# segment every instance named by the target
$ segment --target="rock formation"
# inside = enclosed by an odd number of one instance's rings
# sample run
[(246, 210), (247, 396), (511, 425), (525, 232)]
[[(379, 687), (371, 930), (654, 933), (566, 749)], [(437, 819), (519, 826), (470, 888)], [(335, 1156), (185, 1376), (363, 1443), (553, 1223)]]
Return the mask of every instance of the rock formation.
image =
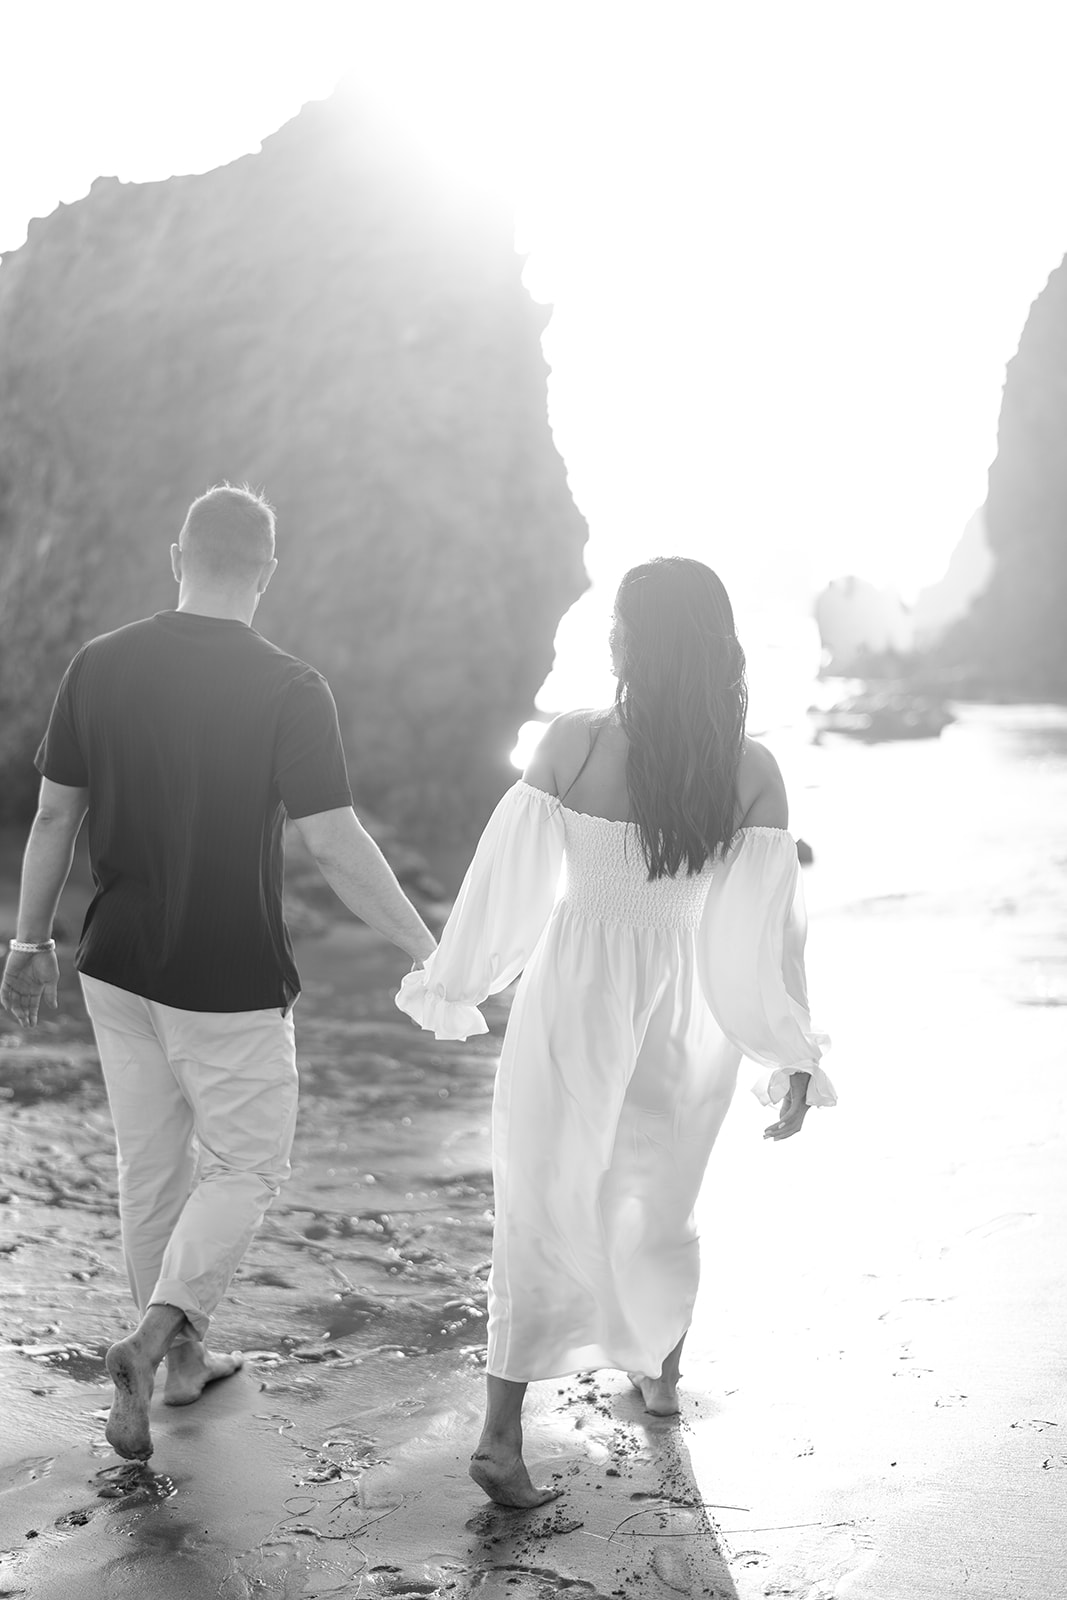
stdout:
[(985, 527), (984, 513), (980, 508), (969, 520), (950, 557), (947, 568), (941, 579), (921, 590), (911, 610), (911, 620), (914, 628), (916, 649), (924, 651), (936, 646), (949, 628), (964, 616), (988, 584), (993, 564)]
[(356, 794), (413, 837), (470, 837), (512, 775), (507, 753), (551, 664), (556, 622), (587, 584), (580, 556), (586, 535), (546, 422), (546, 371), (539, 340), (546, 314), (523, 290), (508, 214), (473, 185), (461, 190), (342, 95), (307, 107), (254, 154), (207, 174), (136, 186), (99, 178), (86, 198), (32, 224), (27, 244), (4, 259), (0, 272), (0, 803), (6, 816), (25, 815), (37, 782), (29, 763), (64, 664), (83, 639), (176, 602), (166, 552), (192, 496), (223, 477), (264, 487), (278, 509), (280, 570), (256, 621), (262, 633), (323, 669), (335, 688)]
[(993, 567), (990, 581), (965, 620), (952, 631), (940, 655), (957, 670), (961, 685), (977, 693), (1067, 699), (1067, 422), (1067, 263), (1055, 270), (1031, 309), (1015, 356), (1008, 364), (998, 431), (998, 450), (989, 472), (985, 520)]
[(885, 660), (905, 653), (911, 649), (913, 634), (910, 620), (899, 597), (892, 590), (882, 589), (856, 576), (845, 576), (834, 580), (815, 598), (814, 613), (825, 657), (824, 671), (832, 675), (865, 675), (877, 673)]

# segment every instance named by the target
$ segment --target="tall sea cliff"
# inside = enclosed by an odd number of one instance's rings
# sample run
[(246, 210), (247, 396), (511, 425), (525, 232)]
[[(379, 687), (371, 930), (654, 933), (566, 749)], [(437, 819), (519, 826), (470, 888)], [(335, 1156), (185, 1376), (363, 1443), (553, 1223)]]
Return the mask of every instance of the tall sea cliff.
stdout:
[(999, 423), (997, 453), (990, 469), (984, 518), (993, 565), (989, 581), (965, 618), (952, 631), (936, 654), (954, 668), (960, 687), (980, 696), (1067, 700), (1067, 334), (1067, 262), (1055, 270), (1030, 310), (1016, 354), (1008, 364)]
[(345, 93), (307, 107), (254, 153), (207, 174), (136, 185), (100, 178), (86, 198), (32, 224), (27, 243), (0, 266), (0, 808), (6, 817), (25, 816), (37, 783), (30, 761), (62, 669), (84, 639), (176, 603), (167, 553), (190, 499), (220, 478), (262, 486), (278, 509), (280, 569), (255, 621), (262, 633), (325, 671), (336, 693), (356, 795), (416, 837), (469, 838), (511, 776), (506, 753), (549, 667), (557, 621), (587, 585), (581, 554), (587, 534), (549, 430), (541, 334), (548, 313), (525, 292), (508, 209), (473, 184), (461, 186)]

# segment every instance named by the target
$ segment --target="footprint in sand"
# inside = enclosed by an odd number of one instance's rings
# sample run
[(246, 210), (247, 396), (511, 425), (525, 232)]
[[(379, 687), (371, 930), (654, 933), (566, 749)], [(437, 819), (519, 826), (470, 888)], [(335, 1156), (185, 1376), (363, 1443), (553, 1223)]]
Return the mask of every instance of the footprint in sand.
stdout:
[(145, 1462), (124, 1462), (105, 1468), (94, 1475), (101, 1486), (96, 1493), (98, 1498), (111, 1500), (136, 1498), (138, 1505), (168, 1499), (177, 1493), (174, 1481), (167, 1475), (153, 1471)]
[[(793, 1600), (830, 1600), (834, 1596), (845, 1593), (850, 1583), (871, 1568), (877, 1560), (877, 1547), (870, 1531), (851, 1524), (831, 1524), (824, 1527), (814, 1527), (801, 1536), (801, 1543), (795, 1557), (781, 1565), (776, 1561), (759, 1591), (762, 1596)], [(820, 1572), (820, 1580), (812, 1586), (812, 1572)]]
[(905, 1308), (920, 1306), (931, 1306), (949, 1303), (953, 1296), (915, 1296), (905, 1298), (879, 1315), (879, 1322), (894, 1323), (908, 1319), (909, 1313)]
[(1013, 1232), (1035, 1220), (1037, 1213), (1014, 1212), (1001, 1215), (967, 1231), (966, 1237), (985, 1238), (1005, 1232)]
[(502, 1508), (487, 1504), (464, 1522), (465, 1531), (485, 1538), (500, 1533), (502, 1527), (501, 1518), (502, 1514), (506, 1517), (508, 1508)]
[(28, 1457), (0, 1468), (0, 1493), (15, 1489), (48, 1475), (54, 1466), (55, 1458), (44, 1456)]
[(368, 1569), (367, 1578), (372, 1583), (381, 1583), (383, 1587), (366, 1592), (397, 1597), (397, 1600), (419, 1600), (426, 1596), (429, 1600), (440, 1593), (438, 1585), (432, 1581), (404, 1576), (402, 1568), (389, 1564), (385, 1564)]
[(1002, 1214), (965, 1231), (958, 1239), (942, 1247), (940, 1253), (942, 1257), (963, 1244), (978, 1240), (983, 1240), (1007, 1233), (1012, 1233), (1033, 1224), (1039, 1220), (1039, 1213), (1013, 1212)]
[(84, 1527), (92, 1518), (98, 1508), (82, 1508), (68, 1512), (56, 1519), (54, 1525), (55, 1529), (61, 1532), (71, 1531), (76, 1528)]
[[(324, 1559), (317, 1554), (318, 1531), (314, 1528), (290, 1530), (290, 1536), (267, 1537), (260, 1545), (230, 1556), (230, 1569), (217, 1590), (218, 1600), (252, 1600), (253, 1596), (306, 1593), (310, 1580), (314, 1579), (314, 1593), (352, 1592), (344, 1583), (351, 1575), (340, 1562)], [(369, 1596), (376, 1591), (368, 1589)]]
[(509, 1600), (551, 1600), (554, 1596), (566, 1594), (586, 1600), (610, 1600), (609, 1596), (585, 1580), (576, 1579), (547, 1567), (514, 1563), (502, 1564), (493, 1567), (493, 1575), (503, 1574)]

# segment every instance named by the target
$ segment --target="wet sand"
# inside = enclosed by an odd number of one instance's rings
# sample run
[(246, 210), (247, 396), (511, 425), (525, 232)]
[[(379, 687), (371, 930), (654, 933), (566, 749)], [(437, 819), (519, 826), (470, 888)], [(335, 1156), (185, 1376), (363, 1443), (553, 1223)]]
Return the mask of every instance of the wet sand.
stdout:
[(841, 1106), (811, 1116), (801, 1138), (779, 1147), (760, 1142), (767, 1114), (743, 1093), (725, 1127), (701, 1202), (705, 1281), (683, 1368), (686, 1395), (680, 1423), (647, 1418), (622, 1374), (603, 1373), (532, 1389), (526, 1448), (536, 1480), (559, 1482), (564, 1496), (531, 1514), (492, 1509), (465, 1474), (481, 1411), (485, 1278), (492, 1230), (487, 1115), (506, 1000), (490, 1004), (491, 1037), (452, 1047), (415, 1032), (391, 1004), (405, 960), (355, 926), (301, 942), (298, 1024), (303, 1106), (292, 1178), (258, 1236), (217, 1318), (217, 1347), (245, 1349), (247, 1368), (187, 1409), (154, 1408), (152, 1470), (121, 1464), (104, 1443), (103, 1347), (130, 1322), (114, 1207), (113, 1142), (87, 1027), (67, 971), (63, 1014), (28, 1036), (0, 1023), (0, 1374), (8, 1415), (0, 1456), (0, 1595), (76, 1599), (287, 1600), (315, 1596), (662, 1597), (1046, 1600), (1067, 1591), (1063, 1534), (1067, 1472), (1064, 1008), (1067, 1004), (1067, 717), (973, 712), (936, 745), (793, 752), (795, 829), (812, 840), (810, 986), (833, 1030)]

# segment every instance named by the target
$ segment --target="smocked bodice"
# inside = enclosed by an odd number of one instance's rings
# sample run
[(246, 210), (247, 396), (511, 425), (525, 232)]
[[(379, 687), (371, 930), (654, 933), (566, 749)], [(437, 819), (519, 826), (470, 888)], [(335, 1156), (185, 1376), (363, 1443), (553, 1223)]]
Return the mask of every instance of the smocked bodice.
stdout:
[[(600, 1037), (623, 1040), (602, 1080), (626, 1080), (625, 1053), (636, 1045), (635, 1015), (648, 984), (634, 986), (634, 929), (655, 930), (641, 952), (649, 975), (669, 970), (698, 986), (725, 1039), (769, 1070), (759, 1098), (773, 1104), (785, 1095), (791, 1071), (808, 1072), (807, 1104), (834, 1104), (834, 1090), (818, 1062), (827, 1041), (811, 1029), (804, 983), (803, 953), (805, 921), (796, 845), (787, 831), (768, 827), (740, 828), (724, 855), (700, 874), (648, 881), (636, 826), (570, 810), (555, 796), (520, 779), (504, 795), (488, 821), (434, 955), (403, 979), (397, 1005), (440, 1039), (465, 1039), (488, 1030), (478, 1006), (489, 995), (499, 993), (522, 972), (532, 1004), (513, 1009), (507, 1038), (521, 1016), (524, 1029), (557, 1013), (573, 1019), (575, 1006), (591, 1008), (587, 1029), (564, 1024), (561, 1037), (580, 1041), (575, 1075), (589, 1070), (586, 1042)], [(677, 985), (667, 985), (684, 1015), (692, 1016), (690, 1001)], [(546, 1059), (546, 1048), (535, 1036), (532, 1049), (539, 1062)], [(695, 959), (684, 963), (682, 931)], [(563, 864), (566, 885), (558, 901)], [(570, 1065), (558, 1081), (569, 1084)]]
[(639, 926), (696, 929), (699, 925), (713, 872), (709, 864), (700, 874), (665, 877), (649, 881), (637, 826), (562, 808), (565, 840), (565, 885), (562, 900), (578, 912), (603, 922)]

